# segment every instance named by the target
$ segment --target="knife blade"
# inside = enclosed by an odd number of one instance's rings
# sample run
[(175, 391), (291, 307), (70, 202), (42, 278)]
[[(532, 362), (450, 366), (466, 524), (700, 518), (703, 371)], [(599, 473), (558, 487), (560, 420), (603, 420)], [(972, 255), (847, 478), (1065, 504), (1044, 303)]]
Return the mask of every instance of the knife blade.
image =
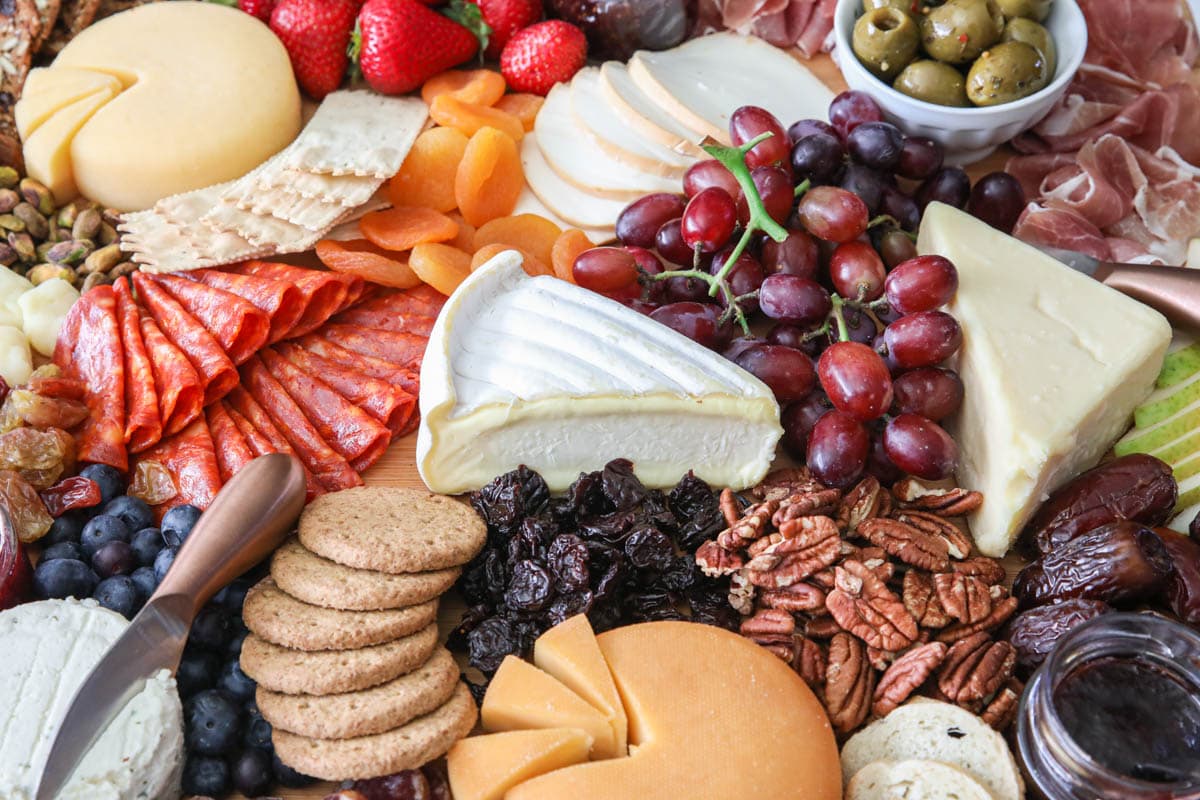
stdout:
[(110, 647), (79, 687), (58, 728), (39, 781), (35, 800), (53, 800), (70, 780), (83, 757), (126, 704), (142, 690), (147, 680), (163, 669), (176, 671), (194, 616), (216, 591), (263, 559), (280, 544), (301, 512), (305, 497), (305, 480), (302, 466), (292, 455), (272, 454), (254, 459), (224, 486), (185, 541), (163, 581), (118, 640)]

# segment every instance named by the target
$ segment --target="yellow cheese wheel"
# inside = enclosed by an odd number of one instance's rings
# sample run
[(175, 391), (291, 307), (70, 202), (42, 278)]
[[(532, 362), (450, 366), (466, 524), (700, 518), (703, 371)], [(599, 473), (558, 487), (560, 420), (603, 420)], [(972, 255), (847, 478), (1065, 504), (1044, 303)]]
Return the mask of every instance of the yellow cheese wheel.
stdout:
[(586, 761), (592, 739), (581, 729), (542, 729), (516, 731), (472, 737), (457, 742), (447, 754), (448, 777), (454, 800), (500, 800), (509, 789), (522, 782), (542, 774)]
[(56, 69), (36, 68), (30, 72), (23, 87), (21, 98), (14, 108), (14, 118), (21, 139), (25, 140), (54, 113), (79, 100), (108, 89), (113, 97), (123, 89), (121, 82), (112, 75), (91, 70), (61, 67)]
[(52, 115), (25, 140), (23, 151), (28, 175), (45, 185), (60, 203), (73, 198), (77, 193), (72, 161), (71, 140), (95, 113), (114, 97), (112, 90), (105, 88), (65, 106)]
[(147, 4), (110, 17), (84, 30), (60, 53), (50, 70), (71, 67), (95, 70), (116, 76), (126, 89), (98, 111), (74, 137), (70, 145), (76, 184), (83, 195), (120, 211), (146, 208), (163, 197), (240, 177), (291, 142), (300, 128), (300, 96), (285, 48), (264, 23), (238, 10), (213, 3), (178, 1)]

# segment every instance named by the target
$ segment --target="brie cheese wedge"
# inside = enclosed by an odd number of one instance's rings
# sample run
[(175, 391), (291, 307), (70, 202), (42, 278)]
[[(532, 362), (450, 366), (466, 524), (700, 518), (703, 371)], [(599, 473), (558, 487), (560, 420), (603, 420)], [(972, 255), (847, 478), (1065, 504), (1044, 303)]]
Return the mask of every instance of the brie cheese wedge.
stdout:
[(495, 477), (523, 464), (540, 473), (555, 492), (566, 489), (582, 472), (598, 469), (614, 457), (631, 459), (639, 478), (652, 488), (672, 486), (689, 470), (712, 485), (740, 489), (756, 484), (767, 472), (782, 434), (777, 404), (769, 387), (736, 365), (661, 324), (610, 299), (550, 276), (531, 278), (523, 271), (519, 254), (507, 250), (476, 270), (447, 301), (432, 331), (422, 367), (417, 465), (424, 482), (436, 493), (455, 494), (483, 487)]
[(964, 404), (950, 428), (960, 447), (959, 485), (984, 493), (984, 504), (968, 520), (977, 545), (983, 554), (998, 558), (1008, 550), (1030, 516), (1049, 495), (1079, 473), (1095, 465), (1130, 424), (1133, 409), (1151, 392), (1172, 334), (1169, 324), (1161, 314), (947, 204), (931, 203), (924, 213), (917, 246), (920, 254), (942, 254), (957, 266), (959, 291), (949, 309), (962, 326), (963, 342), (957, 365), (965, 387)]

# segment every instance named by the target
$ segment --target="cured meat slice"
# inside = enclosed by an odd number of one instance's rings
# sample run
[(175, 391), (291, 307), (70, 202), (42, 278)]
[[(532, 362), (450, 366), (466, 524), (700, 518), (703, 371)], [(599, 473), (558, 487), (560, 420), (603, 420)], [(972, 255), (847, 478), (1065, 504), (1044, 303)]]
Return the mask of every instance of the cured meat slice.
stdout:
[(203, 419), (197, 419), (180, 432), (166, 439), (142, 454), (141, 459), (156, 461), (163, 465), (173, 478), (178, 494), (164, 505), (160, 509), (186, 504), (191, 504), (203, 510), (209, 506), (222, 486), (222, 482), (213, 440), (208, 427)]
[(277, 352), (307, 374), (320, 377), (344, 397), (383, 424), (395, 435), (404, 429), (416, 410), (416, 399), (413, 395), (389, 382), (356, 370), (345, 365), (309, 352), (289, 341), (276, 346)]
[(214, 443), (221, 480), (226, 482), (256, 457), (248, 442), (226, 410), (222, 403), (218, 402), (206, 408), (206, 420)]
[(353, 306), (361, 300), (367, 292), (368, 288), (365, 282), (360, 280), (356, 283), (350, 285), (347, 290), (346, 296), (339, 310), (339, 311), (347, 309)]
[(123, 471), (127, 469), (128, 461), (125, 443), (125, 379), (124, 360), (116, 311), (116, 297), (112, 286), (97, 286), (86, 293), (73, 305), (63, 326), (69, 338), (60, 337), (56, 345), (56, 361), (69, 377), (77, 378), (86, 385), (85, 401), (90, 414), (77, 433), (77, 456), (80, 461), (107, 464)]
[(322, 380), (301, 370), (292, 362), (270, 349), (266, 349), (258, 355), (268, 370), (301, 409), (318, 434), (358, 472), (364, 471), (381, 457), (390, 443), (392, 432)]
[(428, 337), (437, 318), (427, 316), (380, 309), (372, 309), (364, 308), (365, 303), (333, 316), (330, 324), (349, 325), (367, 329), (374, 329), (408, 333), (424, 337)]
[(153, 371), (142, 335), (140, 312), (133, 298), (127, 278), (120, 278), (114, 285), (117, 319), (121, 334), (121, 340), (124, 357), (126, 414), (124, 440), (130, 453), (138, 453), (158, 442), (163, 436), (163, 425)]
[(155, 275), (151, 279), (163, 287), (214, 336), (234, 364), (242, 363), (265, 345), (269, 334), (270, 321), (267, 315), (247, 300), (229, 292), (173, 275)]
[(244, 275), (218, 269), (202, 269), (183, 274), (187, 277), (208, 286), (234, 294), (248, 301), (269, 316), (270, 324), (266, 344), (272, 344), (286, 337), (304, 313), (306, 307), (305, 300), (298, 289), (285, 281), (258, 275)]
[(80, 380), (63, 376), (39, 375), (31, 375), (27, 386), (29, 390), (35, 394), (48, 398), (82, 401), (86, 395), (86, 385)]
[[(223, 402), (227, 405), (234, 420), (239, 426), (257, 456), (275, 452), (281, 452), (300, 457), (283, 434), (276, 426), (267, 412), (243, 387), (237, 386)], [(307, 499), (311, 500), (325, 491), (308, 467), (305, 461), (301, 459), (306, 477)]]
[(420, 309), (428, 316), (436, 317), (448, 298), (428, 285), (424, 284), (411, 289), (395, 291), (378, 299), (393, 303), (402, 302), (414, 312)]
[(189, 360), (163, 333), (155, 321), (149, 315), (140, 315), (140, 328), (152, 369), (163, 429), (162, 436), (166, 437), (179, 432), (199, 416), (203, 407), (204, 393), (202, 380)]
[(267, 437), (260, 432), (244, 417), (230, 406), (227, 399), (214, 404), (211, 408), (220, 408), (235, 425), (255, 457), (279, 452)]
[(268, 370), (260, 358), (252, 357), (242, 368), (245, 388), (269, 415), (294, 449), (298, 457), (311, 471), (322, 487), (329, 491), (336, 491), (362, 484), (362, 479), (344, 457), (330, 447), (308, 420), (302, 410)]
[(419, 395), (419, 374), (414, 370), (396, 365), (377, 358), (352, 351), (314, 334), (310, 334), (297, 340), (297, 344), (306, 351), (354, 370), (389, 383), (414, 396)]
[(331, 316), (343, 308), (348, 293), (355, 284), (361, 283), (361, 279), (336, 273), (303, 268), (274, 262), (249, 261), (235, 266), (230, 270), (238, 274), (260, 276), (282, 281), (294, 285), (304, 299), (304, 312), (289, 332), (288, 337), (299, 336), (312, 331), (324, 324)]
[(419, 369), (428, 340), (426, 337), (408, 333), (373, 329), (364, 330), (355, 326), (330, 324), (322, 327), (317, 333), (324, 338), (349, 350), (365, 355), (375, 357), (396, 365), (410, 368)]
[(200, 377), (204, 393), (204, 406), (214, 402), (227, 394), (239, 382), (236, 367), (219, 343), (208, 330), (161, 286), (149, 278), (146, 273), (136, 272), (132, 277), (139, 296), (162, 331), (185, 355)]

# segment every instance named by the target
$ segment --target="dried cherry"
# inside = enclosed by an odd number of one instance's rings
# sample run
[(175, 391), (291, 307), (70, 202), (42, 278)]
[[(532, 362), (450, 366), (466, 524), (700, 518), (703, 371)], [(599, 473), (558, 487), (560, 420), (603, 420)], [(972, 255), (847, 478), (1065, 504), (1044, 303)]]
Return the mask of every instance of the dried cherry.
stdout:
[(4, 403), (10, 391), (10, 387), (6, 380), (0, 375), (0, 404)]
[(554, 591), (554, 580), (548, 569), (530, 559), (517, 561), (512, 571), (512, 576), (505, 594), (505, 602), (510, 608), (525, 612), (534, 612), (542, 610), (552, 598)]
[(41, 497), (51, 517), (57, 518), (68, 511), (84, 508), (90, 508), (100, 504), (101, 500), (100, 488), (96, 482), (80, 475), (64, 479), (40, 492)]
[(1182, 621), (1195, 627), (1200, 627), (1200, 543), (1169, 529), (1155, 529), (1160, 535), (1172, 561), (1173, 571), (1166, 587), (1166, 600), (1173, 613)]
[(1114, 610), (1104, 601), (1076, 598), (1027, 610), (1014, 617), (1008, 624), (1003, 637), (1017, 650), (1017, 665), (1027, 675), (1031, 674), (1047, 657), (1059, 638), (1081, 623)]

